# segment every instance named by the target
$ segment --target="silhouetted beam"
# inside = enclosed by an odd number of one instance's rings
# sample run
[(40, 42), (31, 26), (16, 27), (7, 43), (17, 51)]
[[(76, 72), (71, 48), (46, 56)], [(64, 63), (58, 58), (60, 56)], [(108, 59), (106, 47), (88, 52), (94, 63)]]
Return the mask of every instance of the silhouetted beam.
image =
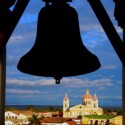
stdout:
[(125, 44), (121, 39), (115, 29), (106, 11), (105, 10), (105, 9), (100, 1), (101, 0), (88, 0), (88, 1), (90, 4), (95, 14), (104, 30), (108, 37), (112, 45), (121, 61), (124, 66), (125, 66), (125, 56), (124, 52), (125, 48)]
[(5, 38), (3, 42), (1, 39), (0, 41), (2, 41), (2, 44), (0, 44), (0, 125), (4, 125), (5, 117), (4, 115), (5, 111), (5, 96), (6, 80), (6, 45), (9, 39), (15, 28), (23, 13), (29, 1), (30, 0), (18, 0), (16, 4), (12, 13), (13, 17), (10, 19), (12, 19), (11, 21), (5, 20), (7, 21), (3, 23), (10, 23), (8, 27), (7, 26), (7, 30), (6, 28), (3, 33), (5, 36)]
[(4, 125), (4, 120), (5, 122), (4, 118), (5, 119), (4, 115), (5, 109), (5, 90), (6, 76), (6, 55), (5, 57), (6, 53), (6, 50), (5, 47), (2, 55), (0, 59), (0, 125)]
[[(123, 117), (122, 124), (125, 125), (125, 66), (123, 64), (122, 71), (123, 71), (122, 74), (122, 109)], [(125, 44), (125, 29), (123, 29), (123, 41)]]
[(7, 21), (3, 23), (7, 24), (5, 23), (10, 23), (8, 27), (9, 28), (5, 30), (4, 35), (5, 33), (5, 38), (3, 43), (4, 44), (0, 45), (0, 57), (2, 53), (2, 52), (6, 45), (9, 39), (13, 32), (21, 17), (24, 11), (27, 6), (27, 5), (29, 2), (29, 0), (17, 0), (17, 2), (13, 10), (11, 15), (13, 16), (11, 17), (10, 21), (6, 20)]

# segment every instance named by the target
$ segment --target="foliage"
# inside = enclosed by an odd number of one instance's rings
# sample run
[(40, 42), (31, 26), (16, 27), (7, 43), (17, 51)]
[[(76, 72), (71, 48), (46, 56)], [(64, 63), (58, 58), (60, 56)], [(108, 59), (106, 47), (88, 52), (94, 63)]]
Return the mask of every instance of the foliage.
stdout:
[(115, 109), (113, 110), (109, 109), (105, 109), (104, 112), (104, 114), (109, 115), (114, 115), (114, 111), (117, 115), (122, 115), (122, 110), (120, 109)]
[(113, 116), (105, 115), (85, 115), (84, 117), (97, 119), (109, 119), (113, 118)]
[[(39, 106), (34, 106), (34, 105), (27, 105), (26, 107), (23, 108), (23, 107), (20, 106), (20, 107), (16, 107), (16, 106), (6, 106), (6, 108), (5, 109), (6, 111), (12, 111), (12, 110), (28, 110), (29, 111), (29, 110), (34, 112), (55, 112), (56, 111), (62, 112), (62, 107), (53, 107), (53, 106), (46, 106), (46, 107), (45, 106), (42, 107), (42, 106), (39, 107)], [(22, 107), (20, 108), (20, 107)]]
[(17, 110), (17, 108), (16, 107), (12, 107), (6, 106), (5, 109), (5, 111), (10, 111)]
[(62, 112), (62, 108), (57, 108), (52, 106), (44, 107), (37, 107), (30, 105), (28, 106), (27, 106), (26, 110), (31, 110), (35, 112), (53, 112), (57, 111)]
[(82, 116), (80, 115), (76, 118), (82, 119)]
[(119, 109), (115, 109), (114, 112), (117, 112), (117, 115), (122, 115), (122, 111)]
[(35, 108), (33, 105), (29, 105), (25, 108), (28, 110), (31, 110)]
[(53, 111), (54, 109), (54, 107), (50, 106), (49, 105), (48, 110)]
[(31, 116), (33, 117), (28, 120), (30, 121), (29, 125), (41, 125), (40, 119), (36, 117), (38, 116), (34, 114), (34, 115)]

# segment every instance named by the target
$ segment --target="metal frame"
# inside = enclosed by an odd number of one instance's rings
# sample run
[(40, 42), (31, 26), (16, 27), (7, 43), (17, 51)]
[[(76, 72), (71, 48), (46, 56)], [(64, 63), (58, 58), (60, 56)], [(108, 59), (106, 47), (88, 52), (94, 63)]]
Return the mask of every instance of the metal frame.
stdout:
[(123, 125), (125, 125), (125, 56), (124, 52), (125, 48), (125, 29), (123, 29), (123, 40), (121, 40), (112, 23), (110, 20), (110, 19), (102, 4), (100, 0), (88, 0), (88, 1), (100, 23), (102, 27), (107, 35), (108, 39), (109, 37), (110, 42), (122, 63), (123, 67), (122, 68), (122, 107), (123, 119), (122, 121)]
[[(18, 23), (18, 22), (20, 19), (26, 7), (29, 2), (29, 0), (18, 0), (12, 12), (13, 14), (14, 19), (12, 21), (10, 25), (9, 29), (7, 29), (6, 33), (6, 37), (3, 45), (1, 46), (0, 47), (0, 125), (4, 125), (5, 117), (4, 115), (5, 111), (5, 96), (6, 80), (6, 44), (8, 41), (15, 28)], [(3, 23), (5, 23), (4, 21)]]
[[(122, 80), (122, 100), (123, 118), (123, 125), (125, 125), (125, 91), (125, 57), (124, 51), (125, 47), (125, 29), (123, 29), (123, 40), (121, 40), (109, 18), (103, 6), (100, 1), (101, 0), (88, 0), (89, 3), (95, 13), (95, 14), (108, 37), (111, 43), (117, 54), (123, 65)], [(5, 95), (6, 77), (6, 47), (3, 47), (2, 54), (1, 56), (0, 54), (0, 125), (4, 125), (4, 121), (5, 105)], [(14, 20), (8, 36), (7, 37), (5, 42), (5, 46), (16, 26), (26, 7), (29, 2), (29, 0), (18, 0), (14, 8), (13, 13), (15, 14), (15, 18)], [(45, 1), (47, 0), (42, 0)], [(103, 18), (102, 16), (103, 14)], [(110, 32), (109, 30), (110, 28)]]

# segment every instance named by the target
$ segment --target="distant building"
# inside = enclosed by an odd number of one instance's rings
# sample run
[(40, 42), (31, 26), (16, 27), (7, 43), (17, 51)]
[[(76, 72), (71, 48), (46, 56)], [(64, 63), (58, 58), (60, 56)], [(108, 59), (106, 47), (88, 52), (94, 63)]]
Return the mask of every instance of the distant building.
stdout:
[(70, 118), (54, 117), (50, 117), (52, 118), (43, 118), (39, 121), (43, 124), (41, 125), (76, 125), (77, 123), (78, 122), (74, 121)]
[(112, 123), (118, 125), (122, 125), (123, 116), (117, 116), (115, 117), (111, 119), (110, 118), (110, 123)]
[(110, 118), (112, 117), (110, 115), (108, 119), (108, 116), (106, 119), (105, 115), (99, 115), (99, 116), (95, 118), (94, 117), (90, 117), (92, 118), (85, 116), (86, 117), (82, 117), (82, 124), (86, 124), (84, 125), (90, 124), (88, 125), (93, 124), (95, 124), (96, 121), (98, 121), (98, 124), (101, 125), (105, 125), (108, 120), (110, 124), (111, 125), (123, 125), (122, 122), (122, 116), (118, 116)]
[(82, 104), (77, 105), (72, 107), (70, 107), (70, 101), (67, 94), (65, 96), (63, 100), (63, 117), (68, 118), (77, 118), (79, 116), (90, 115), (94, 114), (101, 115), (103, 114), (103, 109), (98, 106), (98, 99), (96, 95), (96, 93), (92, 98), (91, 93), (90, 95), (88, 88), (82, 98)]
[(39, 112), (38, 115), (38, 117), (42, 117), (40, 116), (47, 117), (52, 117), (52, 112)]
[(14, 122), (12, 122), (8, 120), (9, 121), (5, 121), (5, 125), (14, 125)]
[(13, 113), (13, 112), (8, 111), (6, 112), (5, 113), (5, 120), (17, 120), (18, 115)]
[(18, 115), (10, 111), (6, 111), (5, 114), (5, 125), (21, 125), (26, 122), (28, 121), (28, 117), (27, 116), (22, 114), (18, 114)]

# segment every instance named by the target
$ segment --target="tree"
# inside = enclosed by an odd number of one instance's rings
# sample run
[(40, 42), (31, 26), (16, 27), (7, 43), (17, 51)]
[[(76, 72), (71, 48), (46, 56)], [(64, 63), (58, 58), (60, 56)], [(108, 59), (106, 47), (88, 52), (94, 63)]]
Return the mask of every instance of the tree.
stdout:
[(82, 119), (82, 115), (80, 115), (76, 118)]
[(26, 108), (26, 110), (31, 110), (31, 111), (36, 108), (32, 105), (28, 105)]
[(36, 116), (38, 115), (33, 114), (32, 116), (33, 117), (28, 120), (30, 121), (29, 125), (41, 125), (40, 119)]
[(51, 111), (54, 111), (54, 107), (50, 106), (47, 108)]
[(117, 112), (117, 115), (122, 115), (122, 111), (119, 109), (115, 109), (114, 112)]

